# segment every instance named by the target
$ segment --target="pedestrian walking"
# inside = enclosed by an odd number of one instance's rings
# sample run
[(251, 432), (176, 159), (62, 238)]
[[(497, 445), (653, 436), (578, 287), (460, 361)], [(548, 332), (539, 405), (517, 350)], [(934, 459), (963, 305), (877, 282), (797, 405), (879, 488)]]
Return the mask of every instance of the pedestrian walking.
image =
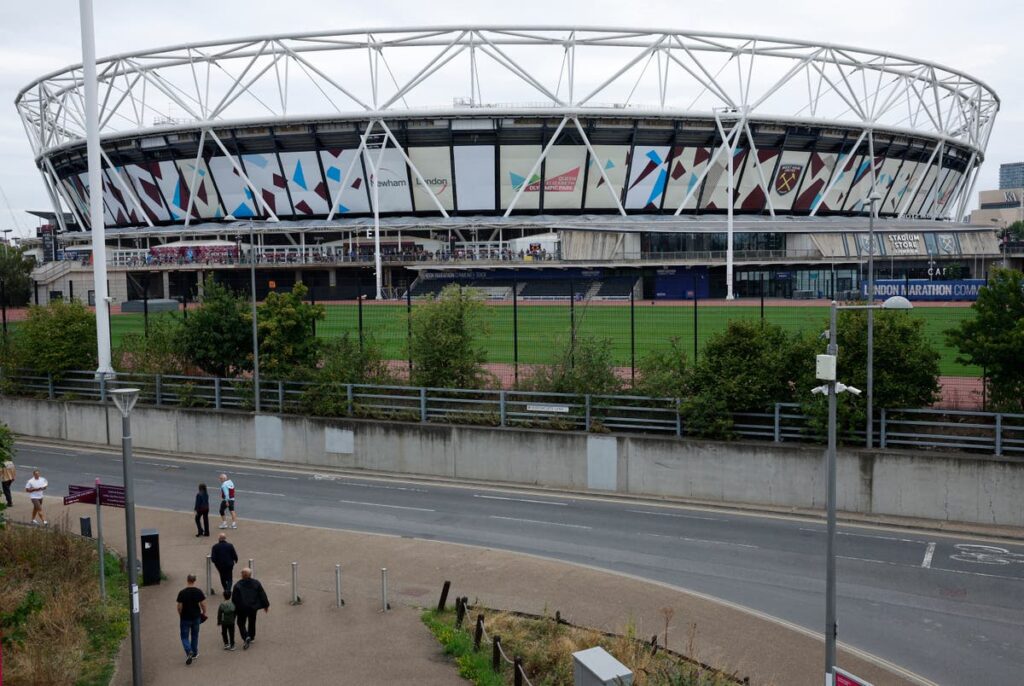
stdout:
[(33, 477), (27, 481), (25, 490), (29, 493), (29, 496), (32, 503), (32, 516), (31, 521), (45, 526), (48, 525), (43, 509), (43, 500), (46, 488), (48, 487), (48, 481), (42, 477), (40, 471), (37, 469), (33, 471)]
[(224, 529), (229, 528), (228, 519), (225, 513), (230, 512), (231, 523), (230, 528), (237, 529), (237, 519), (235, 511), (235, 486), (232, 480), (222, 473), (219, 476), (221, 496), (220, 514), (222, 518), (222, 522), (219, 528)]
[(265, 591), (261, 583), (252, 577), (252, 570), (247, 567), (241, 570), (241, 579), (234, 586), (232, 593), (232, 600), (235, 606), (240, 638), (243, 642), (243, 650), (248, 650), (255, 637), (257, 612), (261, 609), (268, 613), (270, 604)]
[(194, 507), (195, 515), (195, 521), (198, 532), (195, 537), (207, 537), (210, 535), (209, 530), (209, 495), (205, 483), (200, 483), (196, 494)]
[(5, 498), (7, 507), (13, 507), (13, 502), (11, 489), (11, 485), (16, 478), (16, 469), (13, 460), (9, 457), (2, 458), (2, 467), (0, 467), (0, 482), (2, 482), (2, 489), (4, 498)]
[(225, 590), (223, 594), (224, 601), (219, 605), (217, 619), (218, 624), (221, 628), (221, 633), (224, 644), (224, 650), (231, 651), (235, 651), (235, 632), (236, 610), (234, 603), (231, 600), (231, 591)]
[(237, 552), (232, 544), (226, 540), (226, 534), (220, 532), (218, 542), (212, 546), (210, 556), (212, 562), (219, 572), (222, 586), (225, 592), (231, 591), (232, 586), (232, 573), (234, 565), (238, 562)]
[(177, 611), (179, 615), (180, 633), (181, 642), (186, 654), (186, 665), (191, 665), (194, 660), (198, 658), (199, 636), (200, 625), (206, 616), (206, 597), (202, 590), (195, 586), (196, 578), (195, 574), (188, 574), (187, 579), (187, 586), (178, 593), (177, 600)]

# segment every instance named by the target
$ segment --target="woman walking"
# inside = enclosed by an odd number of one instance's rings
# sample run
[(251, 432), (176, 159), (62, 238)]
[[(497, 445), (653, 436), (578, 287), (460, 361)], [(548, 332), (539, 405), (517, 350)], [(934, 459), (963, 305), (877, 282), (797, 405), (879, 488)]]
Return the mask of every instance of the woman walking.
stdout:
[(195, 537), (209, 536), (209, 497), (205, 483), (199, 483), (198, 490), (195, 499), (194, 509), (195, 513), (195, 521), (198, 532)]

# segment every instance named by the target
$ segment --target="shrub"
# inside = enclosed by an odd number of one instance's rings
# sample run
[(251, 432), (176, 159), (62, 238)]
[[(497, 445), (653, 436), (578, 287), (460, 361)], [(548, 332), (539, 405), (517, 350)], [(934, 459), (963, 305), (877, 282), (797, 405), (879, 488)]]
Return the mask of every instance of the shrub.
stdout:
[(347, 384), (364, 384), (391, 385), (397, 382), (382, 356), (381, 350), (372, 339), (364, 341), (362, 346), (346, 332), (341, 338), (332, 341), (323, 346), (323, 360), (321, 368), (308, 374), (313, 383), (303, 395), (303, 404), (308, 412), (324, 416), (342, 416), (348, 413)]
[(202, 305), (191, 312), (187, 320), (183, 323), (180, 341), (182, 350), (187, 359), (209, 374), (221, 377), (234, 376), (252, 367), (251, 315), (247, 301), (210, 278), (204, 283)]
[(138, 333), (129, 333), (124, 336), (120, 345), (114, 352), (115, 365), (118, 370), (138, 372), (148, 374), (186, 374), (191, 366), (183, 351), (183, 342), (184, 328), (182, 321), (176, 313), (164, 313), (151, 318), (148, 336)]
[(278, 378), (292, 377), (297, 370), (314, 368), (319, 359), (320, 343), (314, 334), (315, 321), (324, 319), (326, 312), (323, 306), (303, 302), (309, 288), (298, 282), (289, 293), (271, 292), (259, 307), (257, 313), (261, 373)]
[(10, 366), (30, 369), (38, 373), (59, 375), (70, 370), (94, 370), (97, 365), (96, 351), (97, 347), (95, 315), (78, 301), (68, 302), (56, 301), (45, 306), (33, 306), (29, 308), (27, 319), (20, 324), (11, 335), (7, 362)]
[(663, 398), (685, 398), (690, 392), (692, 370), (682, 343), (678, 337), (672, 337), (669, 342), (669, 348), (665, 350), (653, 350), (640, 359), (637, 366), (639, 377), (633, 389), (640, 395)]
[(561, 344), (556, 350), (554, 363), (547, 365), (536, 365), (522, 383), (523, 389), (541, 392), (605, 395), (615, 394), (621, 391), (622, 383), (615, 371), (610, 340), (587, 337), (577, 337)]
[(479, 340), (488, 330), (483, 314), (483, 296), (476, 290), (463, 288), (456, 283), (445, 287), (438, 296), (414, 309), (412, 315), (412, 333), (410, 347), (413, 369), (410, 380), (413, 385), (432, 387), (477, 388), (487, 385), (491, 377), (484, 368), (486, 353)]

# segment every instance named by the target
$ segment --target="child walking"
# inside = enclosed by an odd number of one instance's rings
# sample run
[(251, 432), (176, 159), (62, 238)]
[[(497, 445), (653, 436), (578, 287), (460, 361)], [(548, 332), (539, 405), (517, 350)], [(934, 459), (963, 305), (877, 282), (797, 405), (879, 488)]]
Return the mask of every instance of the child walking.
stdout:
[(235, 629), (234, 625), (236, 617), (236, 610), (235, 606), (231, 600), (231, 591), (225, 590), (223, 594), (224, 600), (219, 606), (217, 618), (217, 622), (221, 629), (222, 638), (224, 642), (224, 650), (231, 651), (235, 650)]

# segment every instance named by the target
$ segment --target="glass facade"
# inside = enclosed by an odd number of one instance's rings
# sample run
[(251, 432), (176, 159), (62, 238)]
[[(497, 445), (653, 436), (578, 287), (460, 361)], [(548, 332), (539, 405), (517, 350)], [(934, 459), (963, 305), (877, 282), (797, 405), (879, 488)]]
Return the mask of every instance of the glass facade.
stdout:
[[(645, 257), (658, 255), (682, 257), (688, 253), (723, 252), (727, 250), (727, 233), (641, 233), (641, 252)], [(758, 251), (781, 251), (786, 249), (785, 234), (762, 232), (734, 233), (734, 252)]]

